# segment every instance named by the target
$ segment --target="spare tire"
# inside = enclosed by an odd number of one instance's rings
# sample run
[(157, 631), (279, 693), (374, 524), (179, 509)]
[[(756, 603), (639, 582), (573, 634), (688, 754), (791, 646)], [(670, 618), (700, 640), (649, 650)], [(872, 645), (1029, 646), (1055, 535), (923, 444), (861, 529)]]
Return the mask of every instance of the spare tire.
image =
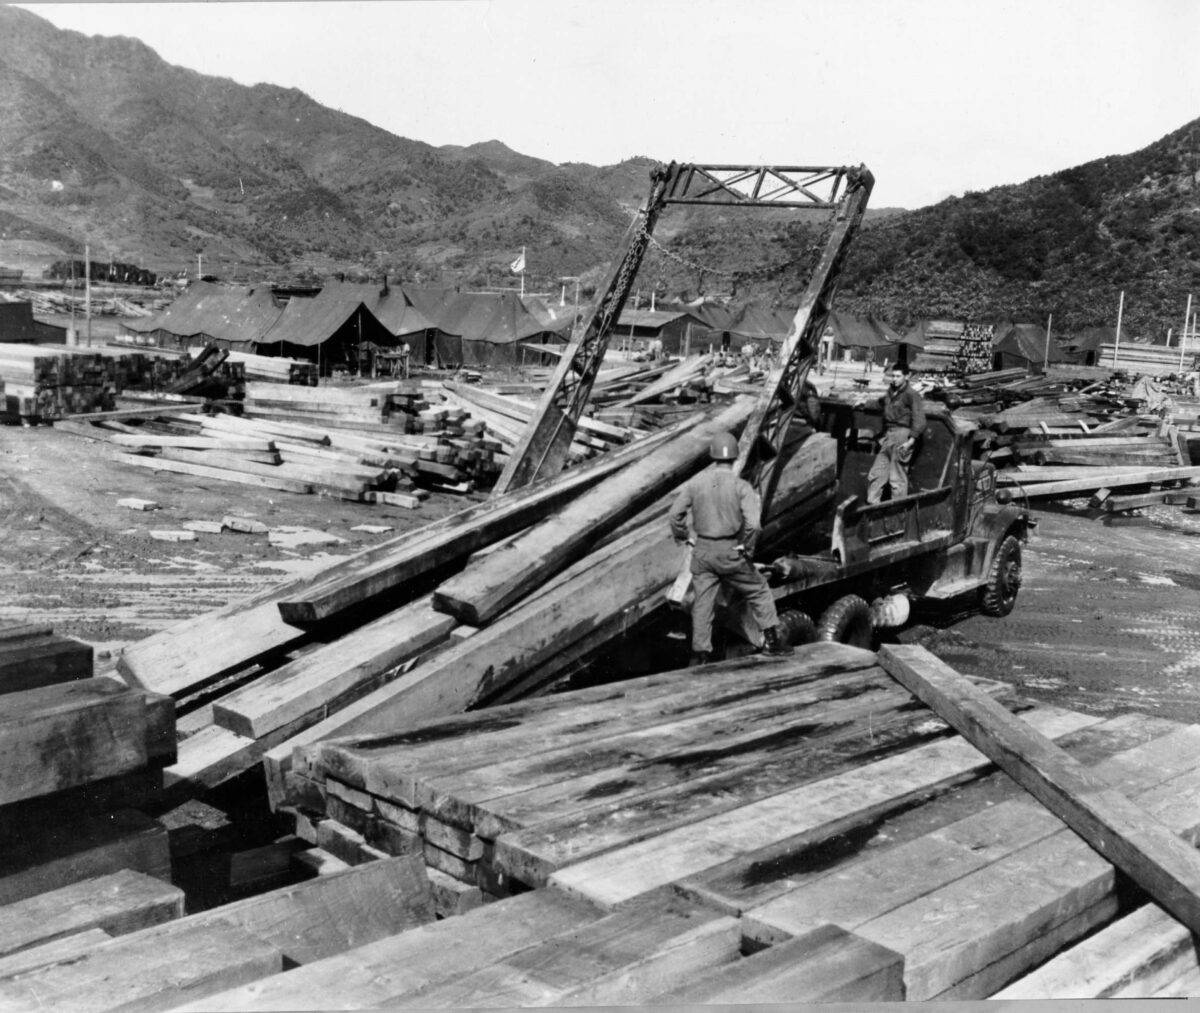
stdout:
[(794, 647), (812, 643), (818, 639), (816, 625), (807, 613), (797, 610), (788, 609), (779, 613), (779, 627), (782, 640), (787, 644)]
[(866, 649), (872, 649), (875, 630), (870, 608), (866, 601), (856, 595), (846, 595), (833, 603), (823, 613), (817, 627), (817, 638), (822, 641), (843, 643)]

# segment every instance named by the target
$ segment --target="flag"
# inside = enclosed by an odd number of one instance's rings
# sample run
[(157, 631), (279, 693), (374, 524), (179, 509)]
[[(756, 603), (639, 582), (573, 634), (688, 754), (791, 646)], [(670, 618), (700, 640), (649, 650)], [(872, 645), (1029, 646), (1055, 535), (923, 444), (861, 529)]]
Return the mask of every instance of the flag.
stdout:
[(512, 273), (520, 273), (524, 272), (526, 266), (525, 251), (523, 247), (521, 254), (510, 265)]

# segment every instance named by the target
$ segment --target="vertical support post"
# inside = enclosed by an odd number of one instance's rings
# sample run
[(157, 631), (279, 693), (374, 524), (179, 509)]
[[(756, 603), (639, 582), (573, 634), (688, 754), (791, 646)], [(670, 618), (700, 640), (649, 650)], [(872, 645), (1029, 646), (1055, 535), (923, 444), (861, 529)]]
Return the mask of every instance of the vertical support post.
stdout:
[(1119, 351), (1123, 313), (1124, 298), (1125, 294), (1122, 289), (1120, 295), (1115, 335), (1113, 368), (1116, 369), (1119, 359)]
[(1052, 312), (1048, 316), (1044, 353), (1043, 368), (1044, 372), (1048, 367), (1048, 361), (1051, 338), (1052, 318)]
[(91, 289), (90, 266), (90, 245), (85, 243), (85, 309), (87, 345), (91, 346), (92, 331), (91, 326)]
[(1187, 299), (1185, 311), (1183, 327), (1181, 331), (1180, 346), (1179, 371), (1182, 372), (1183, 368), (1188, 332), (1188, 322), (1191, 316), (1192, 294), (1189, 292)]

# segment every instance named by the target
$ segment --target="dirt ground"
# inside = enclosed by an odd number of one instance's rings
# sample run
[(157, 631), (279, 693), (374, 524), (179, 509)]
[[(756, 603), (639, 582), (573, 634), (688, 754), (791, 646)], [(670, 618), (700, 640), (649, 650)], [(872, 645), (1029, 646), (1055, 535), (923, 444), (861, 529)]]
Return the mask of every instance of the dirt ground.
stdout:
[[(49, 427), (0, 426), (0, 617), (48, 621), (60, 632), (90, 641), (103, 653), (183, 619), (252, 593), (269, 584), (445, 515), (480, 498), (435, 493), (416, 511), (264, 490), (139, 469), (117, 462), (114, 449)], [(924, 642), (961, 671), (1007, 680), (1032, 696), (1096, 714), (1137, 710), (1193, 722), (1200, 718), (1200, 513), (1164, 506), (1132, 516), (1097, 516), (1083, 509), (1037, 510), (1039, 524), (1025, 553), (1024, 584), (1013, 614), (996, 620), (972, 611), (965, 603), (919, 614), (899, 639)], [(151, 529), (178, 529), (185, 520), (219, 520), (227, 514), (326, 532), (345, 540), (337, 545), (283, 549), (269, 545), (265, 535), (199, 534), (193, 543), (154, 541)], [(161, 510), (140, 512), (116, 505), (125, 496), (158, 501)], [(356, 533), (350, 528), (363, 523), (393, 526), (387, 534)]]
[[(116, 460), (116, 449), (49, 427), (0, 426), (0, 571), (4, 576), (0, 600), (0, 618), (32, 619), (52, 623), (59, 632), (93, 642), (102, 651), (142, 637), (186, 617), (207, 611), (273, 583), (453, 512), (483, 497), (434, 493), (416, 510), (274, 491), (140, 469)], [(151, 530), (179, 529), (185, 521), (219, 521), (228, 514), (251, 518), (272, 526), (304, 527), (342, 538), (341, 544), (284, 549), (269, 545), (267, 535), (198, 533), (193, 543), (154, 540)], [(118, 500), (130, 497), (156, 501), (162, 509), (144, 512), (118, 506)], [(359, 524), (389, 525), (395, 530), (377, 535), (350, 530)]]

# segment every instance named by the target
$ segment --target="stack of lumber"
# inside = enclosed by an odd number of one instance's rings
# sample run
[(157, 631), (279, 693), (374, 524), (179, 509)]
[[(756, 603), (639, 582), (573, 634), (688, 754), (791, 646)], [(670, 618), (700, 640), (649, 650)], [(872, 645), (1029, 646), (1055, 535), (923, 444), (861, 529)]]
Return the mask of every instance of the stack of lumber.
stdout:
[[(389, 710), (443, 713), (465, 708), (478, 697), (508, 688), (526, 678), (544, 680), (629, 626), (658, 599), (647, 593), (677, 572), (678, 549), (668, 559), (659, 548), (640, 560), (635, 545), (590, 571), (585, 559), (561, 577), (557, 589), (543, 588), (543, 604), (518, 606), (472, 637), (454, 636), (458, 622), (431, 609), (426, 592), (432, 574), (460, 569), (470, 556), (552, 514), (584, 491), (677, 435), (671, 430), (593, 459), (548, 482), (481, 503), (357, 554), (307, 579), (288, 581), (254, 598), (181, 623), (124, 649), (118, 664), (130, 684), (172, 695), (179, 705), (181, 736), (179, 762), (166, 772), (172, 793), (194, 793), (221, 783), (252, 767), (268, 752), (303, 735), (318, 738), (347, 722), (386, 720)], [(594, 582), (607, 576), (613, 583), (597, 592)], [(635, 564), (626, 572), (620, 569), (632, 557)], [(283, 747), (284, 766), (292, 750)]]
[(93, 877), (128, 869), (169, 880), (170, 866), (166, 829), (141, 813), (160, 804), (164, 768), (177, 759), (174, 711), (170, 698), (130, 688), (117, 680), (91, 677), (91, 648), (72, 644), (38, 627), (9, 624), (0, 630), (0, 657), (6, 665), (0, 685), (0, 755), (0, 903), (8, 904)]
[(308, 881), (182, 918), (182, 893), (130, 873), (90, 880), (88, 892), (63, 890), (1, 909), (8, 931), (0, 933), (0, 1009), (168, 1010), (189, 1002), (205, 1007), (208, 996), (294, 968), (333, 959), (341, 954), (434, 922), (430, 888), (418, 858), (400, 857), (321, 875)]
[[(318, 372), (316, 364), (305, 360), (299, 360), (276, 356), (261, 355), (245, 352), (229, 351), (228, 362), (239, 364), (242, 368), (246, 381), (307, 386), (316, 386), (318, 382)], [(199, 354), (200, 349), (190, 349), (193, 355)]]
[[(463, 890), (499, 896), (535, 887), (424, 928), (212, 998), (210, 1009), (267, 1009), (378, 1005), (417, 1007), (975, 999), (1001, 994), (1013, 998), (1045, 997), (1017, 980), (1080, 939), (1088, 966), (1108, 971), (1113, 987), (1182, 992), (1200, 973), (1189, 933), (1151, 910), (1120, 917), (1145, 900), (1111, 863), (1140, 883), (1175, 835), (1196, 841), (1200, 728), (1140, 714), (1106, 719), (1039, 705), (1014, 717), (987, 699), (997, 684), (972, 685), (918, 648), (889, 648), (877, 656), (839, 645), (814, 645), (790, 661), (758, 658), (659, 675), (298, 749), (287, 787), (299, 818), (313, 836), (421, 852), (431, 867), (455, 868)], [(1177, 839), (1173, 851), (1195, 866), (1195, 855)], [(1101, 823), (1076, 822), (1082, 812), (1106, 813)], [(935, 709), (916, 707), (906, 687)], [(1180, 904), (1199, 899), (1180, 887)]]
[(12, 343), (0, 345), (0, 381), (3, 385), (5, 413), (10, 417), (33, 421), (110, 408), (116, 389), (110, 378), (103, 356), (74, 350)]
[(1179, 374), (1193, 369), (1196, 357), (1195, 352), (1182, 355), (1179, 347), (1160, 346), (1128, 341), (1118, 345), (1106, 343), (1100, 345), (1097, 360), (1099, 366), (1109, 369), (1120, 369), (1128, 372), (1156, 376)]

